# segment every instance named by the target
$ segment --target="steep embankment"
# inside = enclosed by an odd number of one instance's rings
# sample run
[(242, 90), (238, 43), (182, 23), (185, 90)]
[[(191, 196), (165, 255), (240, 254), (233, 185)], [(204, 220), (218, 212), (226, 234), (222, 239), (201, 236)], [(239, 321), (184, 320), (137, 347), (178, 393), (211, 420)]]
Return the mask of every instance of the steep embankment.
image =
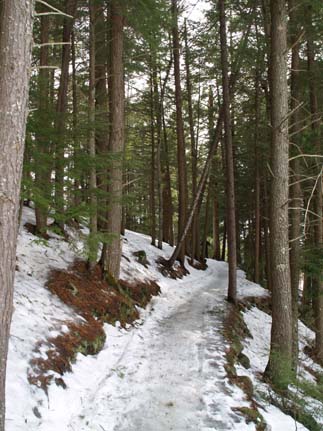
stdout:
[[(7, 407), (7, 431), (69, 431), (78, 430), (97, 431), (168, 431), (255, 430), (259, 423), (244, 413), (254, 410), (256, 400), (258, 410), (273, 430), (291, 431), (295, 429), (295, 421), (265, 399), (270, 391), (257, 374), (262, 370), (268, 356), (270, 317), (257, 308), (245, 309), (244, 315), (252, 337), (243, 341), (244, 352), (252, 362), (252, 367), (248, 369), (237, 363), (232, 364), (236, 374), (249, 377), (255, 387), (252, 399), (230, 377), (227, 361), (232, 342), (226, 338), (225, 322), (230, 328), (230, 307), (225, 300), (227, 283), (227, 267), (225, 263), (209, 260), (207, 270), (203, 271), (189, 268), (190, 274), (180, 280), (167, 279), (161, 274), (156, 262), (160, 256), (168, 257), (172, 248), (165, 244), (163, 252), (150, 245), (150, 238), (128, 231), (124, 240), (121, 278), (127, 282), (126, 289), (136, 280), (142, 283), (152, 280), (161, 287), (161, 294), (153, 298), (145, 310), (134, 306), (139, 318), (131, 325), (112, 316), (112, 322), (103, 324), (105, 340), (99, 353), (85, 357), (83, 349), (76, 352), (70, 372), (65, 372), (63, 376), (56, 370), (46, 370), (43, 376), (52, 376), (46, 391), (29, 383), (28, 377), (33, 369), (31, 363), (33, 359), (48, 361), (48, 339), (54, 340), (71, 332), (71, 325), (83, 324), (89, 319), (80, 300), (81, 288), (87, 303), (92, 304), (82, 280), (82, 284), (68, 268), (82, 252), (82, 243), (75, 238), (72, 247), (54, 235), (48, 242), (42, 242), (22, 228), (19, 237), (14, 316), (8, 366)], [(239, 297), (267, 297), (267, 291), (246, 280), (243, 273), (239, 272)], [(73, 307), (66, 306), (47, 286), (50, 274), (52, 282), (59, 290), (52, 289)], [(133, 253), (145, 249), (148, 263), (144, 266)], [(26, 208), (22, 222), (33, 222), (33, 212)], [(105, 293), (115, 297), (119, 294), (99, 285)], [(131, 292), (132, 300), (139, 303), (134, 296), (139, 292)]]

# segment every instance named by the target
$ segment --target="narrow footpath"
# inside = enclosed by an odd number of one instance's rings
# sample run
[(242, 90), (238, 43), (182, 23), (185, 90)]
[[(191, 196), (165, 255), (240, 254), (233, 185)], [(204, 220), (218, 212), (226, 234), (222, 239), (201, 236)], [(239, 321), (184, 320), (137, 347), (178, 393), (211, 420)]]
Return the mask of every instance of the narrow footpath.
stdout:
[(227, 283), (227, 272), (226, 265), (217, 263), (212, 270), (213, 265), (205, 272), (200, 272), (200, 278), (192, 280), (190, 276), (181, 281), (183, 294), (185, 299), (185, 289), (191, 282), (198, 283), (201, 287), (178, 307), (170, 308), (169, 314), (158, 319), (154, 318), (154, 310), (139, 328), (135, 329), (113, 370), (101, 380), (97, 388), (82, 401), (83, 409), (67, 426), (70, 431), (100, 431), (188, 431), (255, 430), (254, 424), (246, 424), (245, 419), (232, 411), (231, 407), (246, 405), (244, 395), (240, 389), (229, 384), (224, 367), (227, 344), (222, 335), (223, 321), (229, 305), (224, 301)]

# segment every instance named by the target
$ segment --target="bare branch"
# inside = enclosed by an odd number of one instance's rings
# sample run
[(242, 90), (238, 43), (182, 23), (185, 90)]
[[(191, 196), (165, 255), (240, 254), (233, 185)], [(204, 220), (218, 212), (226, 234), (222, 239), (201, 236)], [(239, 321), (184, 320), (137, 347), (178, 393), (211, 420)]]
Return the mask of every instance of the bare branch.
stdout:
[(304, 228), (303, 233), (304, 231), (304, 235), (306, 238), (306, 229), (307, 217), (308, 213), (312, 213), (311, 212), (309, 209), (310, 204), (319, 181), (320, 180), (321, 180), (323, 168), (322, 167), (317, 177), (313, 188), (312, 189), (310, 197), (308, 201), (305, 213), (304, 224)]
[(47, 42), (49, 43), (38, 44), (34, 44), (34, 47), (52, 46), (59, 45), (71, 45), (71, 42)]
[[(43, 0), (35, 0), (38, 2), (46, 6), (57, 13), (57, 14), (62, 15), (69, 18), (73, 19), (74, 17), (68, 14), (67, 14), (60, 10), (49, 4)], [(40, 15), (39, 13), (38, 15)]]
[(290, 158), (289, 157), (289, 161), (291, 161), (295, 159), (303, 157), (316, 158), (323, 158), (323, 155), (311, 154), (301, 154), (294, 156)]

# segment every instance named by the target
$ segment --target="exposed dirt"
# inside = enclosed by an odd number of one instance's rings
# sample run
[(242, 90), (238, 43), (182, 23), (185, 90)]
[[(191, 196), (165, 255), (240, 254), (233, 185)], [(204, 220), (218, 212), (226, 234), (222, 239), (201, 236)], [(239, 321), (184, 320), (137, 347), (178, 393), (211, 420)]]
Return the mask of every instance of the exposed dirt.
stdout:
[(248, 369), (249, 363), (248, 358), (242, 353), (243, 347), (241, 342), (244, 338), (251, 337), (251, 335), (241, 315), (240, 310), (245, 308), (247, 304), (245, 300), (236, 307), (232, 306), (225, 320), (224, 331), (225, 338), (230, 342), (230, 346), (226, 353), (227, 363), (225, 367), (229, 380), (241, 389), (246, 395), (247, 400), (250, 402), (250, 407), (238, 407), (234, 409), (246, 417), (247, 422), (254, 422), (256, 426), (257, 431), (262, 431), (266, 430), (266, 424), (263, 417), (258, 410), (258, 406), (254, 398), (254, 390), (252, 382), (247, 376), (238, 376), (234, 365), (239, 362)]
[(176, 263), (172, 266), (170, 266), (167, 260), (163, 258), (159, 258), (157, 261), (159, 270), (162, 274), (164, 276), (173, 279), (181, 279), (185, 276), (189, 274), (189, 271), (182, 265)]

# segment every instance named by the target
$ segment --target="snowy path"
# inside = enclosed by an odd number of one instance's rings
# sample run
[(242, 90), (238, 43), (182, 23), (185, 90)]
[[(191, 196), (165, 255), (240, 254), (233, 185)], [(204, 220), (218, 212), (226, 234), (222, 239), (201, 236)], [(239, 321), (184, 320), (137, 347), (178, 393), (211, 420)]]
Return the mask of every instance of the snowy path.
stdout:
[(243, 393), (228, 383), (224, 369), (226, 344), (221, 333), (225, 311), (224, 293), (227, 281), (226, 266), (217, 266), (216, 270), (209, 269), (206, 273), (199, 272), (201, 280), (189, 280), (182, 282), (183, 295), (185, 299), (185, 288), (194, 281), (204, 286), (175, 307), (166, 315), (161, 318), (154, 318), (155, 312), (144, 323), (140, 329), (135, 330), (112, 372), (102, 379), (98, 387), (83, 400), (83, 409), (68, 425), (69, 430), (141, 431), (228, 430), (255, 430), (254, 424), (247, 425), (242, 417), (232, 412), (231, 407), (245, 405)]
[[(56, 237), (44, 245), (24, 229), (20, 229), (18, 251), (18, 266), (15, 283), (15, 309), (11, 330), (7, 376), (6, 431), (222, 431), (255, 431), (255, 424), (248, 424), (231, 409), (248, 405), (243, 392), (238, 388), (229, 384), (224, 368), (227, 344), (222, 335), (223, 321), (229, 306), (225, 300), (227, 285), (227, 267), (226, 263), (209, 260), (207, 271), (199, 271), (189, 267), (190, 275), (180, 280), (173, 280), (163, 277), (155, 261), (161, 256), (168, 258), (173, 249), (165, 243), (162, 251), (152, 246), (150, 237), (127, 230), (123, 245), (122, 278), (126, 280), (155, 280), (161, 287), (161, 295), (153, 298), (147, 309), (140, 312), (141, 319), (127, 329), (105, 324), (107, 338), (104, 348), (96, 356), (84, 356), (79, 353), (70, 373), (63, 375), (66, 389), (51, 383), (47, 393), (28, 382), (28, 372), (36, 343), (65, 331), (65, 320), (77, 320), (77, 315), (48, 291), (45, 283), (52, 268), (65, 268), (79, 256), (75, 254), (75, 245), (82, 251), (82, 246), (76, 237), (73, 249)], [(262, 394), (268, 390), (256, 376), (263, 371), (268, 359), (271, 318), (254, 308), (245, 313), (245, 318), (253, 337), (244, 341), (246, 353), (251, 359), (252, 369), (247, 370), (240, 366), (236, 367), (240, 374), (249, 376)], [(273, 431), (295, 431), (295, 421), (267, 402), (261, 400), (263, 415)], [(259, 286), (247, 280), (243, 272), (238, 271), (238, 296), (268, 296), (267, 292)], [(146, 250), (149, 263), (147, 269), (134, 259), (134, 251)], [(23, 222), (34, 222), (34, 211), (24, 208)], [(301, 352), (308, 341), (308, 328), (302, 332)], [(297, 424), (297, 430), (307, 429)], [(309, 358), (303, 358), (303, 362), (308, 364)]]

